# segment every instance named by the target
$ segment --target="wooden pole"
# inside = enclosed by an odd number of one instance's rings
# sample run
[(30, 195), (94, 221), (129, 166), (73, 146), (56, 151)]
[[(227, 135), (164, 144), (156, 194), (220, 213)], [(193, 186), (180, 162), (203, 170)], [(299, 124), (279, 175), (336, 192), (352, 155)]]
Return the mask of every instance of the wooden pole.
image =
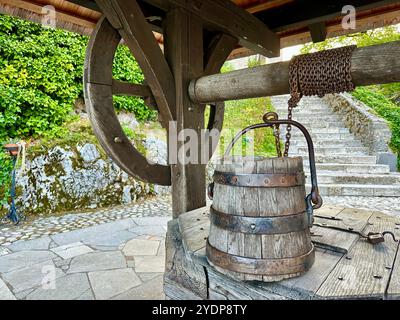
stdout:
[[(204, 129), (204, 108), (199, 105), (195, 105), (190, 101), (187, 90), (188, 85), (191, 79), (195, 79), (203, 74), (203, 25), (201, 20), (185, 9), (179, 7), (168, 11), (165, 22), (165, 55), (169, 64), (175, 79), (176, 95), (176, 107), (172, 112), (176, 122), (176, 127), (178, 133), (188, 129), (195, 130), (200, 137), (201, 129)], [(172, 179), (173, 213), (174, 218), (185, 212), (200, 208), (206, 205), (206, 192), (205, 165), (197, 164), (185, 164), (178, 160), (178, 163), (171, 166), (172, 170)], [(184, 142), (178, 140), (177, 149), (181, 151), (184, 146)], [(201, 147), (199, 143), (199, 150), (198, 155), (201, 155)]]
[[(223, 74), (212, 75), (200, 78), (191, 82), (189, 88), (189, 96), (192, 101), (198, 103), (206, 103), (278, 95), (289, 93), (289, 62), (282, 62), (258, 67), (250, 69), (245, 69)], [(354, 51), (351, 61), (352, 65), (351, 70), (353, 81), (356, 86), (361, 86), (396, 82), (400, 82), (400, 41), (379, 45), (359, 48)]]

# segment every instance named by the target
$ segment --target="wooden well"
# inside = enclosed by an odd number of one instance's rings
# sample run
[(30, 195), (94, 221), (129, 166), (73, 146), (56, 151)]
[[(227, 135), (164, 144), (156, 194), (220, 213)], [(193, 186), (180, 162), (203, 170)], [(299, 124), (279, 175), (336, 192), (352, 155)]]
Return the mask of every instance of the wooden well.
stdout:
[(210, 213), (211, 224), (207, 252), (208, 261), (220, 272), (242, 280), (258, 280), (268, 282), (277, 281), (298, 276), (310, 269), (314, 262), (314, 248), (311, 241), (309, 217), (306, 212), (306, 202), (305, 177), (303, 169), (303, 161), (301, 157), (291, 158), (236, 158), (225, 159), (216, 169), (213, 204)]

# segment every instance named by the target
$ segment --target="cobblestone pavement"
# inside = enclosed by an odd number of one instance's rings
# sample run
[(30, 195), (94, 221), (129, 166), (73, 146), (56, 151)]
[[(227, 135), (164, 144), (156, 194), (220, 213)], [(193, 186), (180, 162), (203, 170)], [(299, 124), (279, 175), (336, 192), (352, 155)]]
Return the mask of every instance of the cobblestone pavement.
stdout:
[(171, 203), (170, 197), (155, 197), (127, 206), (123, 206), (104, 209), (93, 212), (77, 213), (73, 213), (58, 217), (43, 217), (21, 222), (18, 226), (14, 226), (6, 222), (0, 224), (0, 256), (2, 248), (19, 240), (30, 240), (39, 238), (44, 236), (48, 236), (71, 231), (110, 222), (128, 218), (165, 216), (169, 217), (172, 215), (170, 202)]

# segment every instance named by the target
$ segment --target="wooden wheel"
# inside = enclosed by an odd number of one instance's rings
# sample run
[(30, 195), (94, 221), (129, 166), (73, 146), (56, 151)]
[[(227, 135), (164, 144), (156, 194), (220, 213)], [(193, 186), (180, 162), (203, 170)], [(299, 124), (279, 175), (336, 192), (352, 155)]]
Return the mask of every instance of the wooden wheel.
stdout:
[[(152, 32), (144, 15), (135, 1), (129, 2), (129, 12), (135, 12), (135, 16), (127, 14), (122, 2), (120, 6), (110, 8), (107, 1), (97, 1), (104, 6), (106, 16), (101, 19), (94, 31), (89, 43), (85, 65), (84, 86), (85, 98), (89, 116), (96, 136), (107, 153), (122, 169), (135, 178), (151, 183), (167, 186), (171, 185), (171, 167), (152, 163), (136, 149), (125, 135), (116, 115), (113, 105), (113, 95), (128, 95), (141, 97), (146, 99), (147, 103), (156, 108), (159, 112), (162, 125), (167, 128), (170, 121), (174, 121), (176, 117), (171, 110), (175, 110), (175, 81), (170, 68)], [(112, 74), (113, 62), (116, 50), (122, 39), (128, 47), (143, 71), (146, 81), (146, 85), (134, 84), (123, 82), (113, 79)], [(205, 65), (204, 74), (217, 73), (237, 42), (236, 38), (221, 34), (216, 36), (210, 44), (205, 59)], [(223, 124), (224, 108), (224, 103), (212, 104), (207, 128), (219, 136)], [(215, 151), (217, 145), (210, 143), (208, 150), (209, 159)]]
[[(112, 69), (114, 56), (121, 39), (120, 33), (110, 24), (106, 18), (102, 18), (98, 24), (91, 38), (88, 48), (85, 69), (84, 83), (85, 89), (85, 98), (89, 115), (95, 134), (110, 157), (126, 172), (134, 177), (144, 181), (161, 185), (171, 185), (171, 171), (169, 166), (154, 164), (143, 156), (132, 144), (123, 131), (114, 109), (113, 102), (113, 95), (128, 95), (146, 98), (156, 104), (164, 121), (172, 121), (172, 117), (169, 111), (169, 101), (173, 100), (173, 96), (165, 96), (162, 82), (158, 79), (154, 79), (156, 75), (150, 60), (136, 58), (141, 66), (149, 85), (130, 84), (112, 79)], [(138, 47), (141, 56), (146, 56), (146, 51)]]

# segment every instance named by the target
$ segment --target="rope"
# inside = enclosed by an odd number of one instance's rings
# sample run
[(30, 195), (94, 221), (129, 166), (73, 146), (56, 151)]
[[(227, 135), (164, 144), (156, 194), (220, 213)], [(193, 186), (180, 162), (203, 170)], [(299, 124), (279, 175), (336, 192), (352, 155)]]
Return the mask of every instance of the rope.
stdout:
[[(351, 58), (356, 46), (350, 46), (308, 54), (300, 55), (293, 58), (289, 67), (289, 75), (290, 91), (291, 97), (288, 102), (288, 119), (292, 120), (293, 114), (293, 110), (298, 104), (303, 96), (317, 96), (322, 97), (327, 94), (346, 92), (352, 91), (356, 88), (352, 81), (351, 70)], [(284, 157), (288, 157), (292, 129), (289, 124), (287, 131)]]

